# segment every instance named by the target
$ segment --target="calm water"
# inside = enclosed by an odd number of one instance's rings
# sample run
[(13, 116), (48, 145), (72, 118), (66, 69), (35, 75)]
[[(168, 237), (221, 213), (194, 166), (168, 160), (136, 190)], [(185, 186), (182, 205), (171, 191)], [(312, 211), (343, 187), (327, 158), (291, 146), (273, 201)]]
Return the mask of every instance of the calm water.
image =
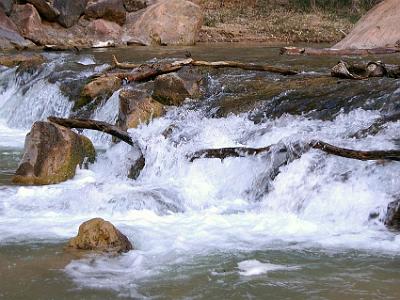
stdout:
[[(199, 149), (235, 146), (259, 147), (281, 142), (286, 144), (318, 138), (336, 145), (359, 149), (398, 149), (400, 123), (392, 123), (377, 135), (357, 140), (349, 137), (356, 131), (367, 127), (380, 115), (398, 111), (400, 100), (400, 80), (376, 79), (365, 81), (346, 81), (324, 77), (339, 58), (280, 57), (277, 49), (258, 46), (221, 45), (211, 47), (201, 46), (190, 48), (139, 48), (78, 53), (47, 53), (49, 60), (45, 67), (31, 74), (19, 73), (14, 69), (0, 69), (0, 298), (9, 299), (219, 299), (397, 299), (400, 291), (400, 237), (382, 224), (387, 204), (399, 197), (400, 171), (397, 163), (362, 162), (329, 156), (315, 150), (280, 168), (278, 177), (269, 179), (277, 154), (225, 160), (203, 159), (190, 163), (185, 156)], [(62, 91), (105, 67), (114, 53), (122, 61), (142, 62), (156, 59), (180, 59), (188, 49), (195, 58), (211, 60), (237, 60), (287, 66), (303, 71), (300, 75), (288, 78), (273, 74), (232, 70), (202, 70), (204, 97), (199, 101), (188, 100), (183, 107), (169, 109), (166, 116), (129, 132), (139, 142), (146, 158), (146, 166), (137, 180), (126, 179), (130, 164), (138, 155), (129, 145), (119, 144), (111, 146), (109, 138), (97, 133), (87, 133), (101, 151), (95, 164), (87, 170), (79, 170), (74, 179), (57, 185), (38, 187), (11, 186), (10, 179), (22, 154), (25, 135), (33, 122), (51, 115), (69, 116), (73, 105)], [(79, 224), (92, 217), (102, 217), (114, 223), (135, 244), (135, 250), (118, 257), (100, 256), (77, 257), (62, 250), (65, 243), (76, 234)], [(118, 91), (94, 110), (83, 112), (94, 118), (114, 122), (118, 109)], [(399, 56), (388, 56), (383, 59), (389, 63), (400, 63)], [(166, 138), (163, 134), (167, 128), (172, 129)], [(355, 60), (378, 59), (374, 57)]]

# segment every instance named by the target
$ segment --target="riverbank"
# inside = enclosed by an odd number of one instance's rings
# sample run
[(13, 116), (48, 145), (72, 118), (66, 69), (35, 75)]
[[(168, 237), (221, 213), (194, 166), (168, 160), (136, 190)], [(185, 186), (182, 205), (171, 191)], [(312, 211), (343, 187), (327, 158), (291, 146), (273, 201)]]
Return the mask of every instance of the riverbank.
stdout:
[(353, 27), (356, 21), (366, 12), (366, 8), (360, 8), (358, 12), (342, 11), (337, 11), (319, 8), (314, 10), (302, 9), (287, 5), (270, 4), (266, 4), (262, 1), (251, 1), (245, 5), (238, 1), (222, 1), (204, 0), (200, 2), (204, 12), (204, 23), (200, 31), (198, 41), (208, 43), (222, 42), (283, 43), (291, 44), (294, 43), (336, 43), (345, 37)]

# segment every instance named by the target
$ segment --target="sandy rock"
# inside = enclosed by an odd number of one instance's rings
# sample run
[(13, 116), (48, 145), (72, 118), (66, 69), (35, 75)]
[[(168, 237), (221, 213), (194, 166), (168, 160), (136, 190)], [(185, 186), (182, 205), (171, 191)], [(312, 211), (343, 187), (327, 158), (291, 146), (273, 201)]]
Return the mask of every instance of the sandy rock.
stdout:
[(186, 98), (190, 98), (197, 97), (200, 93), (199, 86), (197, 81), (189, 80), (185, 80), (179, 76), (175, 73), (169, 73), (157, 77), (155, 81), (154, 86), (153, 98), (159, 102), (165, 105), (171, 105), (178, 106), (182, 104)]
[(0, 10), (2, 10), (6, 15), (10, 15), (11, 12), (13, 7), (14, 1), (15, 0), (1, 0), (0, 3)]
[(150, 122), (154, 118), (160, 117), (164, 114), (164, 110), (163, 105), (152, 99), (145, 91), (135, 90), (131, 90), (127, 89), (120, 92), (120, 98), (119, 113), (117, 121), (118, 126), (125, 130), (129, 128), (136, 128), (141, 124)]
[(25, 142), (24, 154), (16, 172), (12, 180), (16, 184), (33, 185), (55, 184), (70, 179), (75, 175), (76, 167), (83, 164), (87, 160), (93, 162), (95, 158), (95, 150), (90, 140), (85, 137), (79, 135), (67, 128), (52, 123), (39, 121), (34, 123), (31, 130), (27, 135)]
[(148, 7), (141, 13), (130, 13), (127, 19), (126, 30), (126, 35), (132, 39), (137, 40), (146, 45), (194, 45), (203, 20), (203, 15), (200, 6), (188, 1), (182, 0), (162, 0)]
[(44, 35), (42, 28), (41, 18), (38, 12), (34, 6), (30, 4), (26, 4), (24, 5), (15, 5), (11, 18), (18, 28), (20, 32), (24, 37), (34, 41), (36, 39), (35, 37)]
[(86, 97), (90, 99), (94, 99), (100, 97), (105, 97), (109, 96), (114, 92), (118, 90), (122, 85), (121, 81), (118, 77), (114, 76), (108, 76), (106, 77), (100, 77), (92, 81), (86, 85), (84, 87), (81, 93), (81, 97)]
[(391, 46), (391, 47), (395, 46), (398, 41), (400, 41), (400, 32), (399, 28), (400, 20), (400, 6), (398, 0), (384, 0), (373, 8), (364, 16), (359, 20), (353, 29), (344, 39), (331, 48), (338, 49), (367, 49)]
[(74, 238), (70, 240), (67, 246), (69, 248), (80, 250), (88, 250), (106, 252), (117, 252), (115, 253), (128, 252), (134, 248), (126, 236), (121, 233), (118, 229), (109, 222), (99, 218), (95, 218), (80, 224), (78, 235)]
[(123, 0), (124, 8), (125, 6), (126, 11), (131, 12), (135, 12), (139, 10), (143, 9), (147, 7), (147, 3), (146, 0)]
[(34, 65), (38, 66), (42, 64), (46, 61), (44, 57), (40, 55), (36, 54), (17, 54), (13, 55), (1, 55), (0, 58), (0, 65), (2, 65), (8, 67), (14, 67), (22, 64), (27, 65)]
[(91, 18), (96, 18), (94, 19), (102, 18), (116, 23), (120, 25), (124, 25), (126, 18), (126, 12), (122, 0), (92, 0), (87, 6), (85, 12), (85, 16)]
[(39, 0), (27, 0), (27, 2), (32, 4), (43, 18), (49, 21), (56, 21), (60, 13), (54, 6), (53, 8), (53, 1)]
[(71, 27), (75, 24), (76, 24), (80, 17), (84, 12), (88, 1), (86, 0), (54, 0), (54, 7), (60, 12), (60, 16), (58, 18), (58, 22), (63, 26), (67, 28)]

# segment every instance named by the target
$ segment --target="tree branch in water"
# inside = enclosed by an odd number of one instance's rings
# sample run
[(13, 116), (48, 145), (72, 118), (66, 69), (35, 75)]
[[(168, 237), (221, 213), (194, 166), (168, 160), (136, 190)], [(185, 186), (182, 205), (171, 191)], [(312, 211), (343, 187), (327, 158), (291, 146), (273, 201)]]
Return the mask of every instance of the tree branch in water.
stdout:
[(68, 128), (87, 129), (94, 130), (106, 133), (111, 135), (127, 143), (132, 146), (136, 145), (127, 132), (122, 130), (118, 127), (105, 122), (87, 119), (72, 119), (60, 118), (51, 116), (47, 118), (51, 122)]

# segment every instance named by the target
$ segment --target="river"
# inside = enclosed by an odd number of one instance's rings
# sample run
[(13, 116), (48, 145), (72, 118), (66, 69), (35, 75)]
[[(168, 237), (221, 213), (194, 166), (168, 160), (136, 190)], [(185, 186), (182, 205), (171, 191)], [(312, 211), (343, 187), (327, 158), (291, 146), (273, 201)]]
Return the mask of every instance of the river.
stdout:
[[(261, 147), (280, 142), (287, 143), (319, 139), (338, 146), (360, 149), (395, 149), (399, 147), (400, 122), (391, 123), (376, 135), (358, 139), (352, 138), (352, 134), (368, 126), (381, 115), (398, 111), (400, 107), (400, 81), (386, 78), (357, 81), (340, 80), (324, 77), (339, 58), (284, 57), (278, 55), (278, 49), (251, 45), (219, 45), (188, 48), (138, 48), (83, 51), (77, 54), (60, 52), (44, 53), (49, 62), (37, 71), (21, 74), (15, 69), (0, 68), (0, 299), (346, 299), (397, 299), (400, 292), (400, 235), (384, 227), (383, 220), (388, 204), (399, 198), (400, 170), (398, 162), (365, 162), (330, 156), (317, 150), (311, 150), (289, 164), (282, 166), (274, 180), (268, 180), (275, 154), (241, 158), (187, 160), (187, 155), (201, 149), (238, 146)], [(158, 59), (180, 59), (188, 49), (195, 58), (210, 60), (236, 60), (294, 67), (303, 73), (291, 78), (263, 72), (229, 70), (205, 71), (205, 97), (200, 101), (189, 100), (181, 107), (169, 108), (166, 116), (128, 132), (140, 144), (146, 160), (146, 166), (136, 181), (126, 178), (130, 162), (135, 155), (133, 148), (123, 143), (113, 144), (105, 135), (85, 131), (99, 150), (97, 161), (86, 170), (79, 170), (73, 179), (57, 185), (25, 187), (11, 185), (11, 178), (22, 154), (25, 135), (35, 120), (44, 120), (48, 115), (69, 116), (73, 105), (61, 91), (63, 80), (81, 80), (105, 68), (115, 53), (121, 61), (143, 62)], [(76, 235), (79, 224), (93, 217), (101, 217), (112, 222), (132, 241), (136, 249), (120, 256), (93, 255), (79, 258), (62, 250), (68, 239)], [(92, 113), (91, 118), (112, 122), (116, 119), (118, 108), (118, 91)], [(400, 63), (398, 56), (385, 56), (385, 63)], [(354, 59), (364, 62), (377, 57)], [(321, 76), (318, 82), (309, 78)]]

